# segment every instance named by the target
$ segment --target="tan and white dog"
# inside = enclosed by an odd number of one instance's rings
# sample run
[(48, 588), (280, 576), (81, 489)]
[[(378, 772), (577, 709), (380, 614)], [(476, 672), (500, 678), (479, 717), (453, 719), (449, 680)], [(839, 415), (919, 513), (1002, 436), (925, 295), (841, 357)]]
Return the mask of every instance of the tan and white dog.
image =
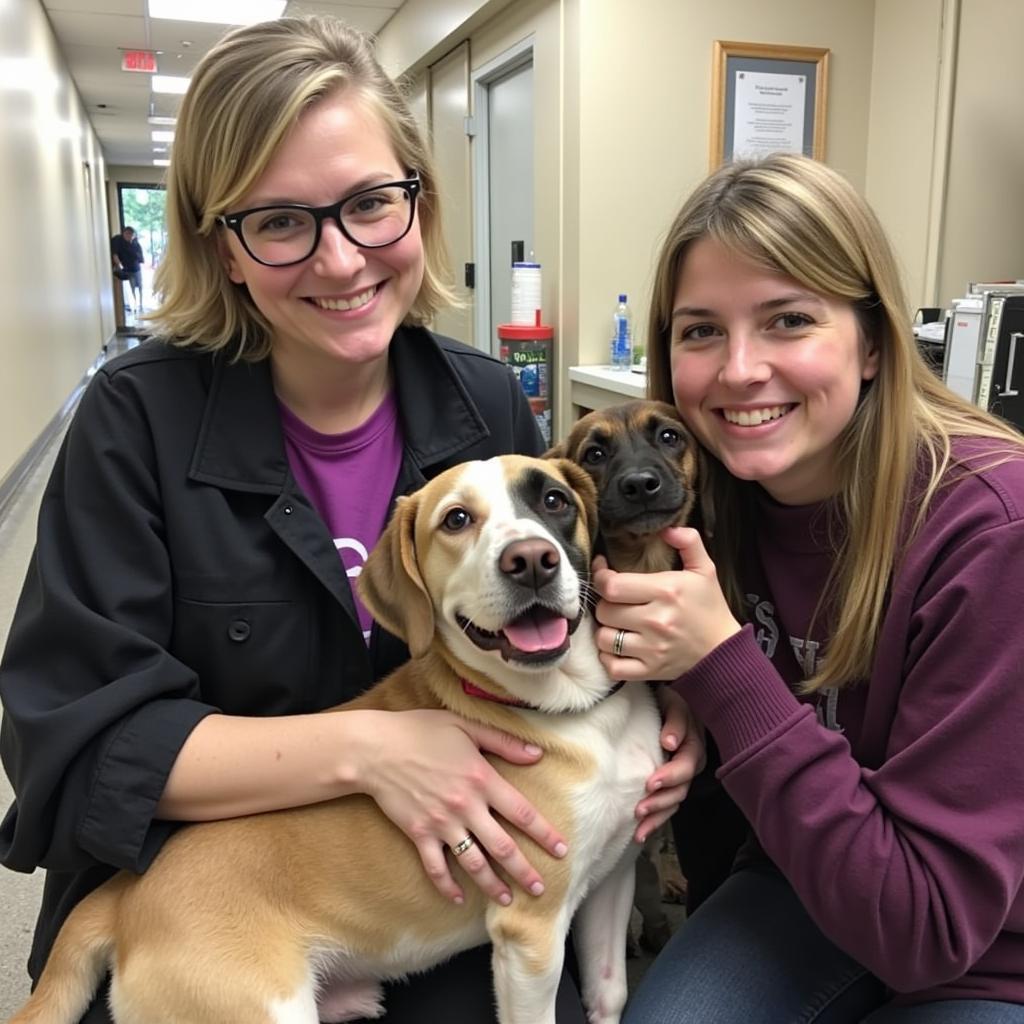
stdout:
[(542, 746), (542, 760), (524, 768), (495, 759), (495, 766), (567, 838), (569, 853), (559, 861), (509, 825), (547, 885), (539, 898), (518, 891), (509, 907), (488, 901), (454, 860), (467, 899), (460, 907), (443, 898), (426, 878), (414, 845), (367, 796), (350, 796), (317, 805), (182, 828), (166, 845), (144, 876), (119, 873), (82, 901), (63, 925), (37, 989), (12, 1024), (75, 1024), (108, 969), (112, 975), (110, 1005), (116, 1024), (315, 1024), (383, 1015), (381, 982), (422, 970), (489, 940), (500, 1024), (555, 1024), (555, 996), (571, 921), (582, 974), (583, 995), (592, 1024), (617, 1024), (626, 999), (625, 940), (633, 893), (634, 811), (647, 777), (661, 761), (658, 714), (648, 686), (613, 686), (599, 662), (585, 591), (596, 519), (594, 486), (572, 462), (508, 456), (454, 467), (402, 502), (364, 568), (359, 588), (378, 621), (408, 641), (413, 659), (349, 706), (396, 710), (443, 707)]

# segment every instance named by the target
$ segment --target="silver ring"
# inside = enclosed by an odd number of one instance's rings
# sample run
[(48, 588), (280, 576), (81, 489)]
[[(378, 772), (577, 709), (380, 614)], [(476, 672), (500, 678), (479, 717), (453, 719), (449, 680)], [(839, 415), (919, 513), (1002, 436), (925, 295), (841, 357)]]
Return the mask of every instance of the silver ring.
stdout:
[(451, 848), (454, 855), (458, 857), (472, 848), (475, 844), (475, 838), (470, 834), (452, 847)]
[(612, 652), (615, 656), (622, 656), (623, 650), (623, 646), (627, 631), (623, 629), (617, 630), (613, 641)]

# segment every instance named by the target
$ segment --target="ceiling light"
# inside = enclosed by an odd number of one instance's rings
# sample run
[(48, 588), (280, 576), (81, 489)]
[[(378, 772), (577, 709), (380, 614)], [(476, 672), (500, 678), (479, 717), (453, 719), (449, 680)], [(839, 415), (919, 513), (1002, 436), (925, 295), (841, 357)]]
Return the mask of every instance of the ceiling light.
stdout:
[(151, 87), (154, 92), (165, 93), (184, 94), (187, 90), (190, 79), (188, 77), (176, 76), (169, 76), (156, 74), (151, 77)]
[(175, 135), (174, 131), (160, 130), (153, 130), (151, 133), (151, 138), (153, 142), (173, 142)]
[(168, 150), (168, 146), (153, 146), (153, 153), (166, 153)]
[(157, 166), (161, 166), (165, 167), (170, 165), (170, 160), (164, 159), (155, 158), (153, 161), (153, 165)]
[(151, 115), (146, 119), (150, 125), (167, 125), (172, 126), (176, 124), (176, 117), (168, 116)]
[(148, 0), (149, 16), (153, 18), (233, 25), (243, 25), (280, 18), (286, 5), (286, 0)]

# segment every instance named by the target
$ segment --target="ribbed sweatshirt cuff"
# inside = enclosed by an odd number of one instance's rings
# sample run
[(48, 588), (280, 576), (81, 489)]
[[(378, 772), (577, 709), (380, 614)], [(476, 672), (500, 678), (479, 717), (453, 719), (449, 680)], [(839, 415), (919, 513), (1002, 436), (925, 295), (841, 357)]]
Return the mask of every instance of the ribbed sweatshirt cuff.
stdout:
[(803, 707), (776, 671), (755, 641), (752, 627), (748, 625), (713, 650), (671, 685), (687, 701), (692, 711), (713, 735), (722, 757), (723, 764), (759, 742), (799, 715)]

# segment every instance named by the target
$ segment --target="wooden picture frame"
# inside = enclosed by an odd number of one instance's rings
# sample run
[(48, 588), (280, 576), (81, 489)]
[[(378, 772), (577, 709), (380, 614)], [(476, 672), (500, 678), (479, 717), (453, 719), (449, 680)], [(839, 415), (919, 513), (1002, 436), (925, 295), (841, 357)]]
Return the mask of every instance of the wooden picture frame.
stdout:
[(710, 163), (711, 170), (738, 156), (755, 156), (780, 151), (799, 151), (818, 160), (824, 160), (825, 146), (829, 50), (823, 48), (715, 40), (713, 47), (711, 105)]

